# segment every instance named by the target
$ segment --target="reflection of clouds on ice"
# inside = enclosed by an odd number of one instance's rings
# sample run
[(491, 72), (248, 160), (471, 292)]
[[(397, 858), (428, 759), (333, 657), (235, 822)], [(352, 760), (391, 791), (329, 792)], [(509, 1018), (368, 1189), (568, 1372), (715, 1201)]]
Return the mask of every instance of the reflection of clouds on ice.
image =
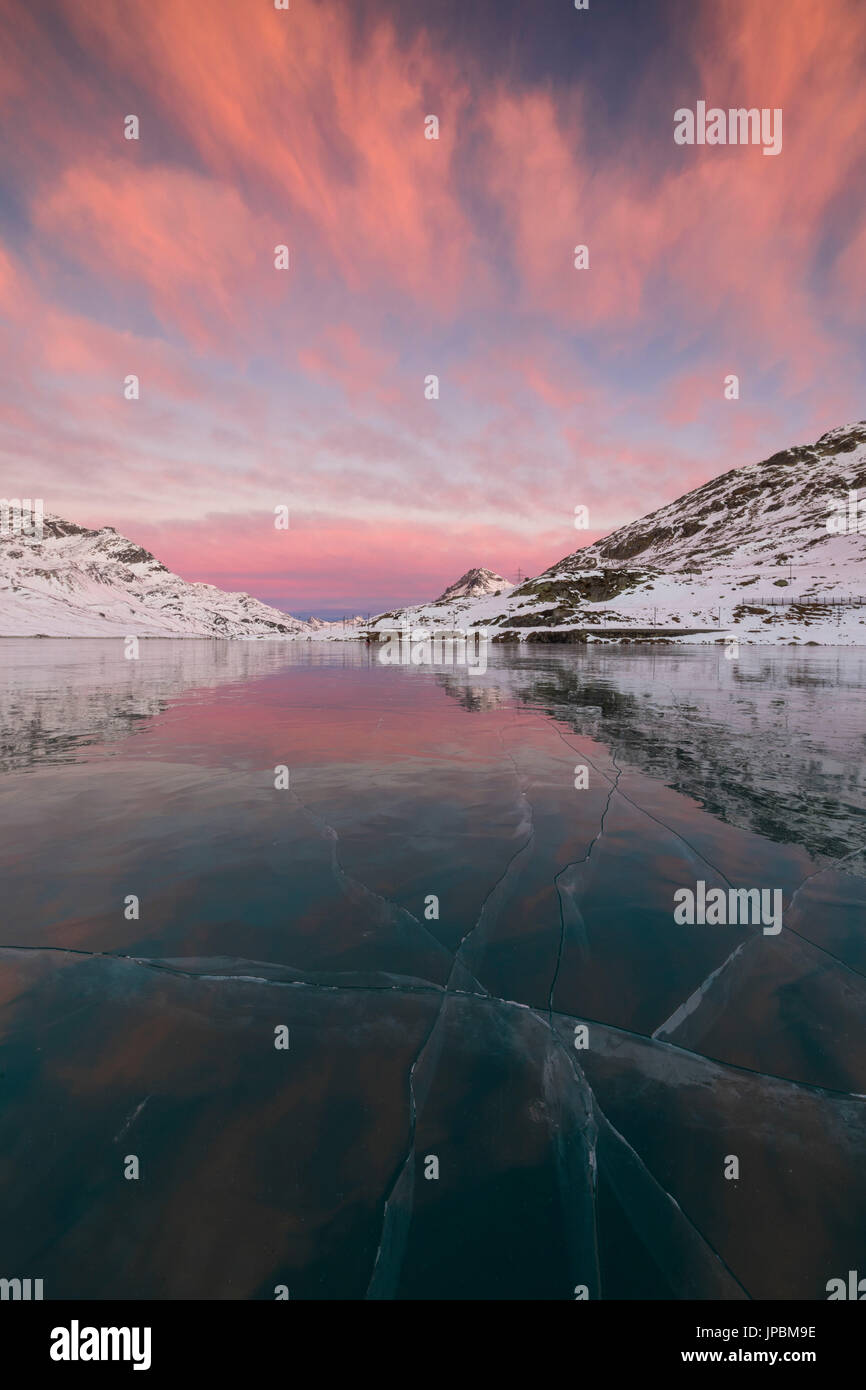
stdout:
[(0, 770), (21, 769), (40, 762), (76, 760), (79, 750), (96, 742), (125, 738), (141, 723), (161, 714), (171, 701), (200, 687), (205, 691), (228, 684), (255, 680), (296, 665), (351, 669), (368, 666), (373, 658), (362, 644), (330, 645), (226, 641), (154, 639), (140, 642), (138, 659), (125, 659), (123, 639), (73, 639), (60, 641), (15, 639), (0, 641), (0, 730)]

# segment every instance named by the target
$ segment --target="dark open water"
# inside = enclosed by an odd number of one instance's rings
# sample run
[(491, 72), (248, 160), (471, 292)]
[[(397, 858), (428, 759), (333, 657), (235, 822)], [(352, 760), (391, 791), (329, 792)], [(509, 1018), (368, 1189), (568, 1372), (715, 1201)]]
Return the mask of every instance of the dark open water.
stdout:
[[(0, 1276), (43, 1278), (46, 1298), (269, 1298), (283, 1285), (293, 1298), (572, 1298), (580, 1285), (594, 1298), (825, 1298), (826, 1281), (863, 1266), (866, 1223), (866, 781), (864, 777), (866, 651), (678, 652), (495, 649), (487, 673), (384, 667), (360, 646), (143, 642), (136, 662), (115, 642), (0, 642), (0, 875)], [(696, 882), (783, 890), (783, 929), (674, 924), (673, 893)], [(289, 789), (274, 788), (276, 766), (289, 768)], [(574, 788), (576, 767), (587, 767), (588, 788)]]

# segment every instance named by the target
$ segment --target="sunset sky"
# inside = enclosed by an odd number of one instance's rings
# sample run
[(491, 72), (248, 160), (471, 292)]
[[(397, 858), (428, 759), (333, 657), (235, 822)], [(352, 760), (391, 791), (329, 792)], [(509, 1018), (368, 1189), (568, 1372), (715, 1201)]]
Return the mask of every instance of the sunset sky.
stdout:
[[(0, 0), (0, 326), (0, 494), (43, 498), (46, 509), (87, 525), (113, 524), (185, 577), (243, 590), (298, 614), (374, 611), (433, 597), (472, 564), (528, 574), (721, 472), (866, 415), (863, 361), (866, 248), (866, 3), (862, 0), (592, 0), (586, 12), (566, 0), (293, 0), (286, 12), (263, 0)], [(783, 109), (783, 151), (674, 144), (674, 110), (697, 104)], [(290, 506), (291, 529), (274, 530), (275, 505)], [(726, 374), (739, 374), (740, 400), (723, 399)], [(589, 245), (590, 269), (573, 269), (575, 244)], [(141, 399), (124, 400), (124, 377), (140, 376)], [(574, 531), (575, 505), (589, 507), (591, 530)], [(289, 245), (290, 270), (274, 269), (274, 246)], [(124, 139), (126, 115), (140, 117), (140, 140)], [(439, 116), (440, 140), (424, 139), (426, 115)], [(440, 377), (440, 399), (424, 399), (427, 375)]]

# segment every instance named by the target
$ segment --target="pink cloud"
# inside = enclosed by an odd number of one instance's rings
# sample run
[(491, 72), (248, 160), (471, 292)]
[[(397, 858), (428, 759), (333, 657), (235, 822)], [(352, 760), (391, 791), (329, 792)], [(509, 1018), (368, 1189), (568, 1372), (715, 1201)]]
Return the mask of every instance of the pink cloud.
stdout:
[(298, 362), (310, 375), (328, 377), (341, 387), (349, 401), (357, 403), (360, 397), (367, 395), (379, 401), (393, 402), (399, 398), (399, 392), (394, 384), (394, 372), (397, 361), (396, 353), (379, 350), (374, 344), (363, 341), (357, 329), (346, 323), (338, 323), (323, 330), (316, 343), (299, 351)]
[(293, 515), (289, 531), (275, 531), (272, 514), (255, 515), (212, 515), (194, 524), (143, 524), (131, 516), (117, 526), (153, 551), (166, 565), (185, 577), (201, 579), (226, 588), (252, 591), (264, 598), (284, 598), (298, 610), (319, 605), (325, 592), (335, 601), (351, 605), (353, 595), (383, 595), (398, 590), (406, 602), (431, 600), (470, 566), (484, 562), (511, 579), (519, 565), (525, 573), (544, 569), (570, 548), (556, 533), (535, 535), (529, 540), (517, 531), (462, 522), (446, 532), (435, 526), (414, 526), (398, 521), (362, 522), (339, 516)]
[[(282, 212), (287, 242), (297, 239), (312, 262), (338, 272), (350, 290), (358, 291), (374, 273), (443, 313), (454, 306), (464, 282), (471, 228), (452, 185), (452, 164), (467, 92), (453, 60), (434, 50), (422, 29), (411, 44), (402, 47), (390, 23), (381, 21), (363, 46), (354, 43), (348, 10), (340, 6), (297, 6), (288, 16), (264, 5), (179, 6), (172, 0), (159, 0), (125, 12), (121, 22), (112, 0), (95, 0), (88, 7), (67, 3), (65, 12), (80, 41), (122, 71), (131, 72), (165, 119), (195, 150), (213, 177), (246, 192), (250, 207), (260, 203)], [(440, 126), (438, 141), (424, 139), (424, 120), (435, 93)]]

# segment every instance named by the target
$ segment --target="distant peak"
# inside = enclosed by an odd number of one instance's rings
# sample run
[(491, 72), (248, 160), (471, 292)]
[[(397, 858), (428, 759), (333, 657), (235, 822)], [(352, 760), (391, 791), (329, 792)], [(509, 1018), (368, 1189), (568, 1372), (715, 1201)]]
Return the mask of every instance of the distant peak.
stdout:
[(501, 593), (514, 587), (513, 583), (490, 569), (485, 567), (474, 567), (467, 571), (453, 584), (446, 589), (437, 601), (440, 602), (463, 597), (479, 597)]

